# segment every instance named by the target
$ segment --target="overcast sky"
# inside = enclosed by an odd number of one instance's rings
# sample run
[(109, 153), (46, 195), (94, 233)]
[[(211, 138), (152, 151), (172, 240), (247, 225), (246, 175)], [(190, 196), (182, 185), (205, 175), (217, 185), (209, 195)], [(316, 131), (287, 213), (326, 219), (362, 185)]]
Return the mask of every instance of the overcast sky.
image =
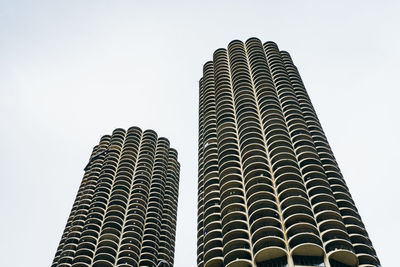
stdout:
[(400, 16), (400, 1), (196, 1), (104, 1), (96, 0), (32, 1), (0, 0), (0, 171), (1, 183), (0, 206), (0, 267), (43, 267), (51, 264), (92, 148), (102, 135), (111, 133), (117, 127), (139, 126), (143, 129), (153, 129), (161, 136), (167, 137), (178, 151), (181, 165), (175, 267), (196, 266), (197, 161), (198, 81), (202, 75), (202, 67), (217, 48), (226, 47), (231, 40), (258, 37), (263, 41), (274, 40), (281, 49), (290, 52), (298, 68), (383, 266), (391, 267), (398, 266), (398, 247), (400, 218), (399, 139)]

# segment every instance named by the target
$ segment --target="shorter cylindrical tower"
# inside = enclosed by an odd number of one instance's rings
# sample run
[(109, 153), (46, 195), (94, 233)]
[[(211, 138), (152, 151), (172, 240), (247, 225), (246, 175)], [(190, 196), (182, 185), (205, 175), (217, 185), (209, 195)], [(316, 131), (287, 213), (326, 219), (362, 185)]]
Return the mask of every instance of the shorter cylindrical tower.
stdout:
[(137, 127), (131, 127), (126, 131), (122, 129), (115, 129), (111, 136), (107, 135), (102, 137), (99, 144), (94, 147), (92, 154), (86, 167), (84, 176), (51, 267), (107, 267), (156, 266), (160, 263), (167, 263), (173, 267), (180, 164), (177, 158), (177, 151), (171, 147), (167, 138), (160, 137), (152, 130), (143, 131)]

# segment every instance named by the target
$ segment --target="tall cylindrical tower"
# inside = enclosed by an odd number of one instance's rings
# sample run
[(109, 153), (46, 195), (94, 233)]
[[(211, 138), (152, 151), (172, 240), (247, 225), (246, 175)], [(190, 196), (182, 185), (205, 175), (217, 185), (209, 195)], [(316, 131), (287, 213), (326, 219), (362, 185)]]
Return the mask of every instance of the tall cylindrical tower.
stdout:
[(197, 261), (198, 267), (289, 266), (320, 266), (333, 267), (380, 266), (379, 261), (325, 136), (298, 72), (287, 52), (280, 51), (274, 42), (262, 43), (257, 38), (251, 38), (244, 43), (236, 40), (231, 42), (226, 49), (216, 49), (212, 61), (206, 63), (200, 83), (199, 120), (199, 141)]
[(126, 131), (122, 129), (115, 129), (111, 136), (107, 135), (102, 137), (99, 144), (94, 147), (92, 154), (85, 169), (85, 173), (53, 262), (52, 267), (109, 267), (154, 266), (166, 262), (173, 267), (180, 163), (178, 163), (176, 150), (170, 147), (169, 142), (166, 138), (160, 137), (152, 130), (147, 130), (143, 132), (138, 127), (131, 127)]

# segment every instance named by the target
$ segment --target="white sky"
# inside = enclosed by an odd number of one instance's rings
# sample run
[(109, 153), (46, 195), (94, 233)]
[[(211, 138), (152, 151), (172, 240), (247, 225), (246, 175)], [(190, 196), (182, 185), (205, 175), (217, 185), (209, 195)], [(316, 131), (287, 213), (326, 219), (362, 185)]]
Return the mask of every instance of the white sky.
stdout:
[(156, 130), (160, 136), (166, 136), (178, 151), (181, 167), (175, 267), (196, 266), (198, 80), (202, 75), (202, 66), (217, 48), (226, 46), (233, 39), (245, 40), (253, 35), (264, 41), (274, 40), (281, 49), (290, 52), (300, 72), (383, 266), (398, 266), (398, 248), (400, 211), (399, 175), (395, 168), (399, 165), (399, 127), (400, 15), (400, 1), (196, 1), (102, 1), (98, 0), (30, 1), (0, 0), (0, 171), (1, 183), (0, 206), (0, 267), (43, 267), (51, 264), (92, 148), (103, 134), (107, 134), (117, 127), (137, 126)]

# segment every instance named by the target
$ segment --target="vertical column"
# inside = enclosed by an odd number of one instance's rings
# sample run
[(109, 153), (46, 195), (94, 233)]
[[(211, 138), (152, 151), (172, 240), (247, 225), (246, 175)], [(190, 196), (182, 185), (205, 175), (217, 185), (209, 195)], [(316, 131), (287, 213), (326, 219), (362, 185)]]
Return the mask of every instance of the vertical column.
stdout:
[(114, 182), (112, 186), (110, 197), (108, 203), (98, 244), (96, 249), (94, 265), (111, 265), (115, 264), (117, 254), (119, 250), (121, 234), (124, 226), (130, 187), (132, 182), (133, 173), (135, 168), (135, 163), (138, 151), (137, 144), (140, 140), (141, 130), (132, 131), (132, 127), (126, 134), (119, 162), (117, 168)]
[(217, 125), (218, 163), (220, 182), (220, 190), (223, 244), (224, 266), (229, 266), (233, 262), (242, 266), (251, 266), (253, 263), (252, 242), (249, 235), (250, 224), (244, 185), (244, 172), (240, 152), (236, 113), (234, 104), (234, 100), (228, 54), (225, 49), (218, 49), (214, 54), (214, 61), (216, 97)]
[(70, 266), (75, 253), (82, 229), (94, 191), (94, 188), (100, 173), (100, 169), (104, 160), (104, 151), (106, 150), (110, 140), (110, 136), (103, 136), (100, 141), (99, 145), (96, 145), (94, 148), (88, 164), (85, 169), (85, 173), (72, 209), (66, 226), (59, 245), (53, 262), (52, 267), (59, 266)]
[(177, 214), (178, 194), (179, 176), (180, 166), (177, 160), (177, 150), (170, 148), (168, 156), (168, 165), (166, 181), (164, 200), (162, 215), (162, 222), (161, 226), (159, 251), (158, 258), (159, 262), (164, 261), (168, 262), (170, 266), (173, 266), (174, 261), (175, 241), (176, 224)]
[[(88, 183), (87, 192), (88, 196), (87, 198), (89, 206), (85, 208), (87, 215), (84, 222), (84, 227), (81, 234), (76, 251), (73, 262), (74, 262), (76, 258), (81, 258), (82, 262), (90, 262), (90, 260), (93, 256), (94, 245), (92, 244), (93, 240), (86, 240), (82, 238), (92, 231), (99, 231), (98, 227), (101, 223), (101, 219), (93, 218), (90, 207), (92, 207), (93, 199), (99, 178), (110, 141), (111, 137), (107, 135), (101, 138), (100, 144), (97, 150), (95, 157), (92, 157), (86, 168), (90, 169), (92, 178), (90, 180), (90, 186)], [(96, 221), (91, 225), (87, 226), (87, 222), (92, 220)]]
[(277, 201), (280, 205), (281, 216), (284, 222), (284, 227), (289, 249), (292, 256), (288, 258), (290, 266), (293, 264), (292, 259), (294, 255), (308, 252), (310, 256), (317, 255), (323, 255), (322, 243), (320, 239), (316, 221), (311, 210), (311, 206), (301, 173), (291, 141), (284, 115), (275, 86), (273, 82), (267, 60), (261, 43), (258, 39), (252, 38), (246, 42), (249, 56), (249, 63), (253, 79), (257, 101), (266, 141), (266, 145), (271, 163), (273, 176), (277, 194)]
[[(117, 238), (115, 235), (118, 234), (120, 220), (114, 223), (113, 219), (109, 218), (109, 204), (112, 199), (112, 195), (121, 158), (126, 134), (125, 130), (121, 129), (116, 129), (113, 133), (107, 153), (106, 158), (99, 180), (97, 194), (97, 203), (92, 206), (99, 208), (98, 211), (103, 216), (102, 220), (100, 230), (95, 243), (94, 256), (92, 259), (93, 266), (112, 264), (115, 260), (117, 245), (115, 242)], [(109, 235), (108, 232), (112, 232)]]
[(157, 137), (153, 131), (144, 131), (139, 145), (139, 151), (133, 176), (133, 181), (131, 185), (124, 226), (120, 240), (120, 247), (117, 259), (118, 266), (138, 266), (139, 262), (141, 247), (144, 231), (147, 205), (150, 188), (152, 168), (155, 154), (156, 139)]
[(123, 266), (127, 266), (131, 264), (135, 266), (139, 265), (139, 261), (145, 225), (146, 213), (149, 195), (152, 171), (154, 161), (156, 142), (157, 137), (155, 133), (147, 130), (143, 132), (135, 171), (130, 193), (127, 215), (124, 229), (123, 229), (121, 241), (124, 249), (119, 252), (117, 262)]
[(359, 265), (364, 264), (379, 265), (379, 261), (373, 248), (370, 240), (355, 206), (330, 147), (321, 126), (299, 74), (291, 59), (290, 55), (286, 52), (282, 51), (281, 56), (300, 106), (304, 118), (311, 136), (316, 146), (318, 155), (327, 177), (345, 224), (359, 261)]
[[(108, 148), (101, 169), (89, 210), (89, 212), (84, 225), (84, 230), (80, 238), (79, 243), (85, 245), (82, 250), (80, 246), (80, 253), (74, 258), (72, 266), (85, 266), (92, 263), (93, 259), (100, 236), (101, 229), (104, 223), (105, 215), (111, 191), (119, 161), (125, 136), (125, 131), (121, 129), (116, 129), (112, 134)], [(85, 254), (80, 254), (83, 250)]]
[(120, 243), (120, 238), (125, 220), (125, 216), (129, 194), (129, 190), (135, 166), (135, 160), (137, 156), (137, 150), (131, 148), (132, 141), (127, 139), (129, 134), (130, 140), (132, 137), (132, 133), (128, 132), (125, 138), (113, 185), (112, 186), (110, 197), (108, 202), (99, 242), (97, 246), (95, 260), (95, 265), (104, 264), (106, 261), (108, 265), (112, 265), (115, 263)]
[(214, 70), (212, 62), (208, 62), (204, 65), (203, 72), (203, 86), (204, 102), (203, 117), (205, 126), (201, 138), (202, 145), (199, 149), (203, 155), (202, 161), (203, 167), (203, 190), (202, 194), (203, 208), (203, 221), (204, 229), (202, 235), (204, 256), (203, 257), (204, 266), (223, 266), (222, 247), (222, 232), (221, 217), (220, 194), (220, 179), (218, 169), (217, 126), (215, 94)]
[[(110, 229), (108, 229), (108, 233), (102, 240), (105, 246), (108, 244), (103, 241), (109, 240), (107, 241), (117, 248), (112, 248), (116, 255), (113, 264), (118, 264), (118, 266), (131, 266), (137, 263), (137, 251), (129, 239), (124, 239), (123, 236), (124, 230), (132, 226), (132, 222), (127, 219), (129, 208), (129, 201), (134, 181), (134, 173), (135, 173), (142, 136), (142, 131), (137, 127), (132, 127), (128, 129), (126, 136), (122, 155), (117, 173), (117, 175), (113, 190), (112, 199), (109, 204), (109, 214), (110, 222), (111, 224), (113, 219), (117, 226), (113, 228), (110, 223)], [(136, 255), (136, 261), (132, 259), (131, 255)], [(110, 238), (114, 242), (110, 243)]]
[(139, 263), (140, 266), (157, 266), (158, 262), (158, 253), (161, 222), (162, 218), (161, 218), (164, 202), (164, 194), (165, 190), (166, 174), (168, 164), (169, 142), (166, 138), (159, 138), (157, 142), (151, 178), (150, 190), (149, 195), (146, 213), (145, 225)]
[[(318, 236), (318, 232), (317, 225), (312, 212), (306, 189), (304, 185), (288, 131), (284, 116), (270, 72), (266, 58), (261, 44), (259, 40), (253, 38), (247, 41), (247, 45), (249, 56), (249, 64), (253, 77), (253, 81), (266, 141), (267, 148), (271, 164), (277, 196), (277, 201), (280, 205), (280, 210), (284, 225), (288, 248), (292, 256), (298, 253), (304, 253), (307, 249), (311, 255), (316, 254), (323, 255), (322, 243)], [(289, 264), (292, 265), (292, 257), (289, 257)]]
[(271, 174), (272, 170), (266, 145), (266, 140), (264, 132), (262, 128), (262, 123), (258, 104), (256, 101), (252, 75), (249, 68), (248, 55), (244, 44), (240, 41), (233, 41), (228, 45), (233, 87), (234, 97), (241, 156), (243, 166), (247, 205), (248, 207), (251, 239), (253, 243), (253, 251), (256, 264), (263, 264), (265, 261), (282, 257), (287, 258), (286, 238), (282, 229), (282, 218), (280, 215), (280, 209), (279, 202), (277, 198), (275, 182)]
[(198, 267), (203, 267), (204, 263), (204, 239), (204, 218), (203, 220), (204, 208), (203, 196), (204, 186), (204, 148), (203, 150), (204, 142), (204, 85), (203, 78), (201, 78), (199, 82), (199, 125), (198, 155), (198, 202), (197, 209), (198, 207), (197, 222), (197, 259), (196, 259)]

